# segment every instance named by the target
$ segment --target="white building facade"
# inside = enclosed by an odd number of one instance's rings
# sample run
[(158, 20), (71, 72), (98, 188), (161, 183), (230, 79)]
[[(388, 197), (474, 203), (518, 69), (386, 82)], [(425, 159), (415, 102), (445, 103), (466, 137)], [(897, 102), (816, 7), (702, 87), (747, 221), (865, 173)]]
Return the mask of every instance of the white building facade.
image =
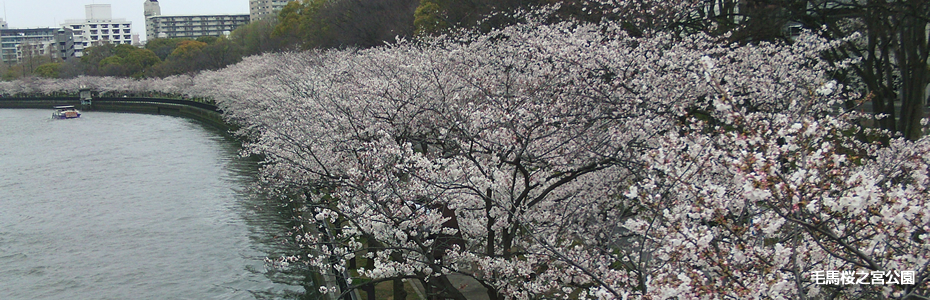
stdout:
[(109, 4), (91, 4), (85, 6), (86, 19), (68, 20), (61, 24), (65, 28), (72, 30), (74, 35), (74, 56), (79, 57), (83, 56), (83, 49), (92, 46), (105, 43), (118, 44), (132, 44), (133, 38), (131, 22), (123, 18), (118, 19), (112, 18), (111, 7)]
[(276, 18), (278, 14), (289, 1), (287, 0), (250, 0), (250, 18), (252, 22), (256, 21), (266, 19)]

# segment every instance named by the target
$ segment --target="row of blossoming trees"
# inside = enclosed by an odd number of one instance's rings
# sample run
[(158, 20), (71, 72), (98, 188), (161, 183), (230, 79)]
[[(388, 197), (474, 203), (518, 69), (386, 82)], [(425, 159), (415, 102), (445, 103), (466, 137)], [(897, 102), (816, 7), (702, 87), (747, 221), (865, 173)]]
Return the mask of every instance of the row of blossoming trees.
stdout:
[(32, 97), (55, 96), (76, 96), (81, 88), (89, 88), (103, 95), (129, 95), (141, 97), (181, 97), (189, 95), (195, 79), (188, 75), (178, 75), (164, 78), (158, 78), (139, 80), (129, 78), (111, 77), (94, 77), (84, 76), (68, 79), (51, 79), (35, 77), (12, 81), (0, 81), (0, 97)]
[[(302, 204), (308, 231), (298, 239), (315, 249), (311, 255), (284, 258), (338, 271), (357, 255), (374, 261), (359, 273), (375, 281), (403, 278), (419, 280), (432, 294), (461, 299), (449, 274), (463, 274), (477, 279), (496, 298), (773, 298), (903, 298), (928, 296), (930, 143), (892, 138), (886, 146), (871, 142), (885, 134), (858, 125), (868, 117), (842, 110), (840, 102), (858, 97), (827, 79), (834, 68), (819, 59), (819, 53), (838, 44), (803, 36), (793, 45), (732, 46), (701, 35), (683, 37), (657, 32), (631, 38), (616, 24), (587, 25), (568, 22), (550, 25), (531, 22), (484, 34), (399, 44), (370, 50), (291, 53), (254, 57), (226, 70), (200, 75), (195, 86), (221, 101), (231, 120), (242, 125), (248, 153), (264, 155), (263, 185)], [(810, 276), (818, 271), (889, 272), (888, 285), (827, 284)], [(340, 291), (370, 283), (351, 283), (320, 289)]]
[[(843, 110), (841, 103), (861, 97), (828, 79), (838, 65), (822, 61), (818, 54), (839, 44), (803, 35), (793, 44), (730, 45), (700, 34), (684, 36), (655, 31), (629, 36), (621, 23), (582, 24), (571, 22), (544, 24), (529, 16), (528, 22), (489, 32), (399, 43), (375, 49), (271, 54), (249, 58), (226, 69), (203, 73), (182, 83), (148, 82), (148, 86), (176, 87), (186, 94), (215, 98), (231, 121), (240, 125), (246, 153), (264, 157), (260, 186), (298, 208), (304, 219), (294, 236), (309, 251), (280, 259), (279, 264), (305, 263), (340, 275), (353, 260), (367, 262), (356, 270), (363, 281), (339, 277), (319, 290), (325, 293), (343, 293), (379, 282), (403, 279), (420, 281), (432, 298), (464, 299), (451, 273), (472, 277), (485, 286), (491, 299), (586, 298), (613, 299), (920, 299), (930, 296), (927, 269), (930, 256), (930, 139), (882, 138), (886, 133), (860, 126), (869, 117)], [(886, 271), (885, 284), (851, 284), (862, 276)], [(822, 271), (841, 271), (838, 280), (811, 277)]]

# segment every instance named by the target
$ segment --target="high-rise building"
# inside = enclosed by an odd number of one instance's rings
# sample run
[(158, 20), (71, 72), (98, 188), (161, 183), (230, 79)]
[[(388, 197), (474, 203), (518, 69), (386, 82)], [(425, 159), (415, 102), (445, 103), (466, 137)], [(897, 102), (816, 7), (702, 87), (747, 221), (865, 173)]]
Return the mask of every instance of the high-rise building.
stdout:
[(111, 7), (109, 4), (91, 4), (85, 6), (86, 18), (82, 20), (78, 19), (74, 20), (67, 20), (61, 24), (64, 28), (72, 30), (74, 35), (74, 56), (79, 57), (83, 56), (83, 49), (101, 43), (124, 44), (132, 44), (132, 37), (131, 22), (123, 18), (116, 19), (112, 18)]
[(146, 0), (144, 4), (144, 15), (145, 17), (156, 16), (161, 15), (161, 11), (160, 6), (157, 0)]
[(244, 25), (249, 23), (249, 15), (196, 15), (180, 16), (162, 15), (157, 0), (146, 0), (144, 4), (144, 12), (146, 20), (146, 39), (161, 38), (196, 38), (204, 36), (220, 36), (228, 34), (240, 26)]
[(146, 35), (148, 39), (155, 38), (155, 34), (154, 23), (149, 21), (149, 17), (161, 16), (161, 11), (160, 6), (157, 0), (146, 0), (144, 3), (144, 12), (146, 31)]
[(250, 18), (252, 22), (259, 20), (271, 18), (275, 18), (277, 15), (290, 0), (250, 0)]

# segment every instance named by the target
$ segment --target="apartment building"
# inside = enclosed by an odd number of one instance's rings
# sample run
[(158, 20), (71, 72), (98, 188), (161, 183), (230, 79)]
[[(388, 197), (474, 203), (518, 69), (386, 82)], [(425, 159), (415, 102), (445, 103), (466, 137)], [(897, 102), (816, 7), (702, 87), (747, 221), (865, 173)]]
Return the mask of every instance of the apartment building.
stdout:
[(250, 17), (251, 21), (255, 21), (265, 19), (273, 18), (277, 17), (277, 15), (289, 1), (287, 0), (250, 0)]
[(228, 34), (240, 26), (248, 24), (250, 19), (249, 15), (192, 15), (182, 16), (162, 15), (157, 0), (146, 0), (144, 4), (144, 12), (146, 20), (146, 31), (147, 39), (158, 38), (196, 38), (204, 36), (220, 36)]
[(147, 38), (196, 38), (204, 36), (220, 36), (227, 35), (238, 27), (249, 23), (249, 15), (197, 15), (195, 16), (155, 16), (146, 18), (147, 26), (151, 25), (152, 31), (147, 33)]
[(72, 30), (74, 35), (74, 57), (83, 57), (83, 49), (94, 45), (103, 43), (122, 44), (132, 44), (133, 38), (131, 22), (123, 18), (116, 19), (112, 18), (111, 7), (109, 4), (91, 4), (85, 6), (86, 19), (67, 20), (61, 24), (63, 28)]
[(18, 29), (0, 28), (0, 58), (4, 64), (14, 64), (19, 63), (31, 57), (42, 56), (46, 56), (53, 59), (67, 59), (74, 56), (75, 46), (73, 39), (73, 32), (67, 28), (42, 28)]

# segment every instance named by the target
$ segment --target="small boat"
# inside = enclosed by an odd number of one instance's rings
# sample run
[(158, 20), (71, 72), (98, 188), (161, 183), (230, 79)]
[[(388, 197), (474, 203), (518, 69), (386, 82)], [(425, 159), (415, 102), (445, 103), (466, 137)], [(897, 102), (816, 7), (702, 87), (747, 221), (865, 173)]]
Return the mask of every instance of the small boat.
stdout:
[(66, 119), (79, 118), (81, 114), (78, 110), (76, 110), (74, 106), (55, 106), (56, 111), (52, 114), (52, 118), (57, 119)]

